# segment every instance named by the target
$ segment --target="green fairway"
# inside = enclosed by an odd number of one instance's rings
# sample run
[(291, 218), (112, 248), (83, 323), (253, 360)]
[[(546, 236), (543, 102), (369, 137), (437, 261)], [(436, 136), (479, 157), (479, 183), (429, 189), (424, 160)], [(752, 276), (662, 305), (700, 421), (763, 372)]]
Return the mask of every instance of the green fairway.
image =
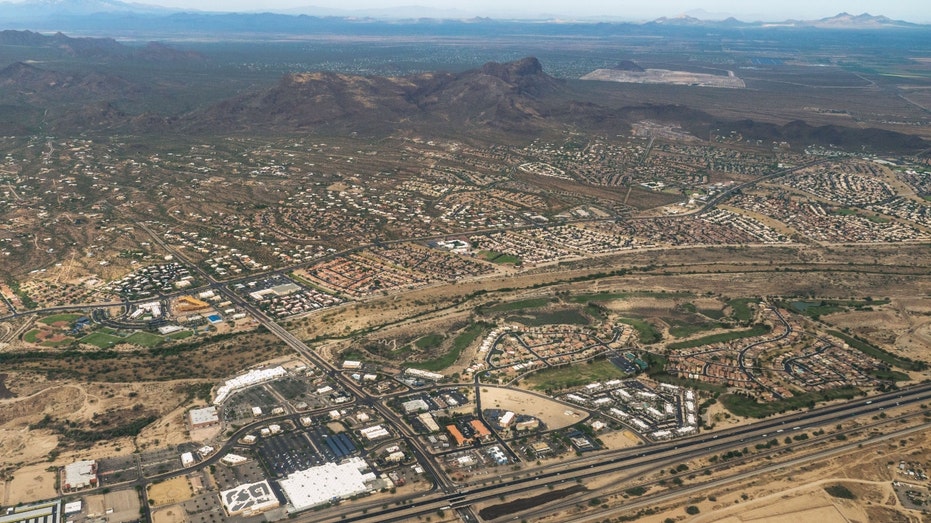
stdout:
[(67, 314), (59, 314), (46, 317), (39, 320), (42, 323), (49, 325), (59, 322), (64, 322), (71, 323), (84, 316), (83, 314), (65, 313)]
[(756, 325), (750, 329), (726, 332), (686, 341), (678, 342), (667, 345), (669, 349), (673, 350), (698, 347), (717, 343), (721, 343), (738, 339), (760, 336), (767, 333), (772, 329), (765, 325)]
[(524, 380), (532, 389), (556, 391), (580, 386), (590, 383), (622, 378), (628, 375), (608, 360), (597, 360), (555, 368), (549, 368), (536, 372)]
[(537, 312), (519, 316), (509, 316), (505, 319), (509, 322), (516, 322), (528, 326), (559, 325), (586, 325), (590, 324), (589, 318), (583, 315), (580, 311), (573, 309), (548, 312)]
[(148, 332), (141, 331), (133, 333), (124, 340), (128, 343), (145, 347), (154, 347), (165, 341), (162, 337)]
[(662, 337), (660, 333), (649, 323), (643, 320), (630, 318), (622, 318), (617, 321), (632, 326), (637, 331), (638, 337), (641, 343), (646, 344), (650, 344), (658, 342)]
[(528, 309), (540, 308), (549, 305), (552, 301), (548, 298), (536, 298), (532, 299), (529, 299), (503, 303), (492, 306), (485, 310), (489, 312), (504, 312)]
[(747, 323), (751, 321), (753, 317), (753, 312), (749, 304), (760, 302), (759, 298), (740, 298), (728, 301), (728, 305), (731, 306), (733, 318), (742, 323)]
[[(923, 370), (928, 367), (924, 362), (916, 361), (890, 353), (865, 341), (847, 335), (839, 331), (831, 330), (828, 333), (839, 338), (845, 342), (850, 346), (889, 365), (897, 367), (905, 370), (914, 371)], [(891, 374), (881, 379), (892, 379), (901, 378), (901, 373)]]
[(194, 335), (194, 331), (187, 330), (186, 331), (182, 331), (171, 334), (166, 337), (173, 340), (182, 340), (190, 337)]
[(422, 350), (428, 350), (439, 346), (445, 339), (443, 335), (436, 333), (434, 333), (420, 338), (415, 341), (415, 345)]
[(99, 332), (93, 333), (81, 339), (80, 342), (83, 343), (93, 345), (103, 349), (111, 347), (116, 344), (124, 341), (122, 338)]
[(429, 371), (438, 372), (452, 365), (458, 358), (462, 351), (482, 335), (487, 325), (479, 322), (471, 325), (457, 335), (453, 341), (451, 350), (441, 357), (421, 362), (411, 362), (410, 367)]

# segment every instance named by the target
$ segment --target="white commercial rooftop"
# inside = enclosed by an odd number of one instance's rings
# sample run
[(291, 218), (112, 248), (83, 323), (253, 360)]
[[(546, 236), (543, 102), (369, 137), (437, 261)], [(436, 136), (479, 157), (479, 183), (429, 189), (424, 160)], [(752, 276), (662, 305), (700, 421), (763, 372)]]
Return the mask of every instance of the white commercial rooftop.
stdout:
[(217, 391), (213, 404), (218, 405), (224, 401), (229, 394), (239, 389), (243, 388), (280, 377), (285, 376), (287, 373), (283, 367), (277, 365), (277, 367), (266, 369), (253, 369), (246, 373), (226, 381), (224, 385), (220, 386)]
[(96, 461), (90, 460), (84, 460), (72, 463), (64, 467), (64, 481), (66, 489), (77, 489), (86, 488), (96, 484), (97, 480), (96, 471)]
[(0, 516), (0, 523), (61, 523), (61, 499), (42, 503), (31, 504), (8, 508), (8, 512)]
[(191, 426), (195, 426), (217, 423), (219, 422), (218, 412), (216, 406), (209, 406), (204, 408), (196, 409), (191, 410), (189, 414)]
[(322, 465), (290, 474), (287, 478), (279, 481), (279, 485), (295, 510), (299, 511), (329, 502), (335, 499), (346, 498), (369, 491), (369, 487), (365, 484), (365, 480), (372, 476), (361, 473), (369, 466), (363, 459), (355, 457), (348, 460), (342, 464), (327, 463)]
[(279, 506), (279, 502), (272, 490), (267, 480), (261, 482), (241, 485), (220, 493), (221, 500), (228, 513), (232, 516), (242, 514), (248, 515), (264, 511)]
[(426, 411), (430, 410), (428, 405), (425, 400), (419, 398), (411, 400), (402, 403), (402, 407), (407, 414), (419, 411)]

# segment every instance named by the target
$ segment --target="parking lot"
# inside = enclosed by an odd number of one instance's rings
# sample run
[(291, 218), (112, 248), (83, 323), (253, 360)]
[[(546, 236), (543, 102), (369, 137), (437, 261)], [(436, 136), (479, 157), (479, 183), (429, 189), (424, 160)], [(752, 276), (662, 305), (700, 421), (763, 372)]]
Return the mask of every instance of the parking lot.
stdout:
[(280, 401), (275, 398), (265, 387), (267, 385), (258, 385), (235, 393), (223, 408), (223, 415), (224, 421), (228, 422), (254, 418), (252, 411), (252, 407), (260, 407), (265, 415), (269, 414), (274, 407), (280, 406)]
[(285, 379), (276, 380), (270, 384), (281, 396), (290, 401), (300, 400), (302, 399), (306, 401), (307, 393), (309, 387), (305, 380), (293, 377), (283, 378)]
[(316, 450), (304, 432), (296, 431), (261, 439), (255, 449), (271, 474), (276, 477), (281, 478), (299, 470), (303, 470), (323, 463), (324, 459)]
[(98, 460), (98, 476), (100, 484), (104, 486), (116, 484), (127, 481), (132, 481), (139, 478), (138, 455), (134, 454), (133, 455), (105, 458)]
[(260, 464), (254, 460), (250, 460), (243, 463), (233, 466), (226, 465), (222, 463), (218, 464), (211, 468), (215, 480), (220, 490), (226, 490), (243, 484), (259, 482), (265, 479), (265, 474)]

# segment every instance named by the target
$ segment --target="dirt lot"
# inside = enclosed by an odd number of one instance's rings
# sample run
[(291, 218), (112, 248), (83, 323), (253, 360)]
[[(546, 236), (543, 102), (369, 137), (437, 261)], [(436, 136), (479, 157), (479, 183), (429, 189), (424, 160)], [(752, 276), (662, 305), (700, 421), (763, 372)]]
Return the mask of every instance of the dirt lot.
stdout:
[(193, 497), (194, 493), (193, 489), (186, 477), (177, 477), (160, 483), (154, 484), (149, 487), (148, 496), (154, 506), (160, 506), (171, 505), (183, 502)]
[(585, 419), (586, 413), (565, 404), (526, 392), (510, 390), (491, 386), (483, 386), (481, 390), (482, 408), (494, 408), (510, 410), (518, 414), (524, 414), (538, 417), (550, 429), (557, 429), (572, 425)]
[(636, 446), (643, 443), (640, 437), (628, 430), (621, 430), (623, 431), (607, 432), (609, 433), (598, 434), (598, 438), (603, 442), (606, 448), (611, 450)]
[(153, 523), (183, 523), (185, 519), (184, 516), (184, 511), (179, 505), (165, 508), (152, 511), (152, 519)]
[(12, 480), (4, 484), (5, 490), (0, 502), (4, 506), (9, 506), (24, 502), (29, 502), (44, 499), (54, 498), (57, 494), (55, 487), (56, 477), (56, 471), (48, 471), (49, 467), (48, 462), (21, 468), (15, 472)]
[[(670, 517), (676, 519), (685, 517), (684, 506), (693, 503), (701, 511), (694, 517), (686, 517), (686, 521), (697, 523), (774, 523), (778, 522), (815, 521), (827, 523), (858, 521), (893, 521), (914, 522), (925, 521), (918, 513), (904, 508), (899, 502), (892, 488), (892, 481), (906, 479), (895, 471), (895, 466), (901, 461), (914, 462), (925, 468), (931, 465), (931, 434), (916, 433), (899, 442), (890, 441), (873, 444), (866, 448), (767, 477), (760, 477), (751, 482), (708, 491), (701, 497), (682, 502), (673, 508), (641, 519), (646, 523), (659, 523)], [(854, 500), (832, 497), (823, 488), (840, 484), (852, 492)]]

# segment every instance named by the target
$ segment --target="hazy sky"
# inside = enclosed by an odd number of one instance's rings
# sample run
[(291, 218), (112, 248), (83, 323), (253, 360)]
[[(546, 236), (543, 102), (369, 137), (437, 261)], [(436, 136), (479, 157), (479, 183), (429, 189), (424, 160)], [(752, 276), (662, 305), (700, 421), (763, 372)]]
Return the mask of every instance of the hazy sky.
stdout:
[(916, 22), (931, 22), (931, 3), (926, 0), (821, 0), (786, 0), (765, 2), (741, 0), (585, 0), (580, 2), (571, 0), (432, 0), (171, 0), (135, 0), (139, 2), (175, 7), (214, 11), (243, 11), (278, 10), (309, 6), (343, 9), (383, 9), (401, 5), (415, 5), (444, 10), (456, 10), (467, 16), (481, 15), (486, 16), (536, 16), (544, 14), (585, 17), (604, 16), (634, 20), (643, 20), (703, 10), (711, 15), (733, 16), (746, 21), (760, 20), (775, 21), (791, 18), (800, 19), (813, 19), (831, 16), (844, 11), (854, 14), (867, 13)]

